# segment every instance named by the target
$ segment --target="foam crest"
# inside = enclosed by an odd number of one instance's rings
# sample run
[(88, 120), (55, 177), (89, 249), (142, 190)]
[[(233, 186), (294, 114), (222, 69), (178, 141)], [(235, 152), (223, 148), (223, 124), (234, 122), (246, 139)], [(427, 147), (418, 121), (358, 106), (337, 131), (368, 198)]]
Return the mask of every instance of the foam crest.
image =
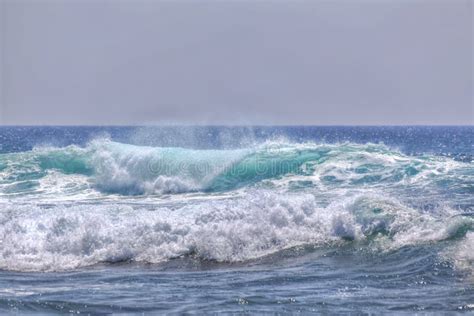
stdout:
[(474, 281), (474, 232), (471, 231), (466, 234), (465, 238), (464, 238), (455, 245), (450, 247), (444, 252), (444, 256), (448, 261), (452, 262), (457, 269), (461, 271), (465, 271)]
[[(74, 269), (103, 262), (107, 263), (129, 261), (156, 263), (184, 256), (193, 256), (201, 260), (214, 260), (224, 262), (245, 261), (276, 253), (282, 250), (298, 246), (333, 247), (354, 243), (355, 250), (366, 246), (377, 251), (390, 251), (405, 246), (463, 237), (473, 226), (471, 218), (463, 218), (460, 223), (455, 223), (447, 216), (441, 220), (426, 214), (422, 214), (387, 197), (376, 195), (346, 197), (325, 207), (320, 206), (314, 196), (309, 194), (277, 194), (267, 190), (249, 191), (241, 197), (197, 202), (192, 204), (144, 208), (121, 205), (83, 205), (44, 207), (29, 205), (19, 206), (8, 204), (1, 206), (0, 219), (0, 269), (30, 271), (50, 271)], [(469, 232), (467, 238), (473, 238)]]
[(244, 150), (196, 150), (180, 148), (158, 148), (128, 145), (109, 142), (97, 142), (92, 144), (93, 150), (91, 161), (95, 171), (94, 180), (97, 188), (105, 192), (120, 193), (125, 195), (179, 193), (204, 190), (209, 182), (218, 174), (246, 154)]

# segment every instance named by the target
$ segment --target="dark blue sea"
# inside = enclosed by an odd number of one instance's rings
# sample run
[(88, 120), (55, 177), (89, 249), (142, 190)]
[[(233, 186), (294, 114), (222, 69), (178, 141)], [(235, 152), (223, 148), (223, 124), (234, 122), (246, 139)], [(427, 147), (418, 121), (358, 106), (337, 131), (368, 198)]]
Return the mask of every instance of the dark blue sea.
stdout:
[(325, 314), (436, 313), (474, 312), (474, 127), (200, 127), (180, 126), (158, 127), (7, 127), (0, 127), (0, 313), (81, 314), (141, 313), (252, 314), (321, 313)]

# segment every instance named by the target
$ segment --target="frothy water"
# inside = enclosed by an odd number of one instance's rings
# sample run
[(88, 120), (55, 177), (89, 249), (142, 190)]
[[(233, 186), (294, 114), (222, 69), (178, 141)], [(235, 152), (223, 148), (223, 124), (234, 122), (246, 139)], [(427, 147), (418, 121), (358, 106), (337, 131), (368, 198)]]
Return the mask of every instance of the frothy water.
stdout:
[[(141, 288), (152, 285), (142, 278), (173, 278), (166, 288), (181, 294), (202, 299), (201, 293), (177, 286), (192, 279), (191, 289), (206, 277), (226, 294), (206, 299), (219, 304), (205, 306), (206, 311), (324, 311), (324, 302), (330, 305), (341, 299), (340, 312), (358, 310), (470, 310), (474, 301), (474, 164), (472, 160), (472, 128), (450, 131), (467, 137), (463, 146), (457, 145), (440, 154), (435, 146), (418, 154), (400, 149), (411, 141), (400, 138), (397, 146), (344, 138), (331, 142), (308, 138), (296, 141), (293, 134), (302, 130), (295, 128), (277, 137), (247, 137), (236, 146), (216, 145), (216, 135), (211, 134), (211, 146), (190, 146), (184, 142), (179, 146), (144, 144), (135, 140), (145, 132), (138, 130), (131, 143), (112, 135), (108, 137), (93, 135), (86, 141), (70, 142), (60, 146), (39, 141), (27, 150), (7, 150), (0, 155), (0, 265), (1, 273), (0, 310), (58, 310), (57, 299), (74, 311), (102, 312), (119, 311), (190, 311), (196, 302), (191, 299), (182, 305), (170, 302), (163, 308), (146, 300), (140, 303)], [(85, 284), (92, 291), (78, 295), (73, 285), (64, 280), (64, 295), (34, 286), (30, 289), (13, 284), (37, 276), (39, 284), (68, 275), (76, 282)], [(104, 274), (117, 274), (115, 281), (106, 280), (107, 286), (117, 285), (117, 290), (106, 289), (103, 298), (92, 298), (93, 289), (103, 282)], [(422, 294), (417, 296), (406, 289), (414, 286), (420, 290), (425, 289), (441, 297), (449, 295), (453, 298), (441, 303)], [(130, 296), (130, 302), (114, 301), (110, 295), (114, 294)], [(315, 300), (310, 291), (323, 294), (324, 300)], [(11, 137), (16, 131), (5, 129), (2, 135)], [(162, 298), (168, 295), (157, 289), (152, 292)], [(387, 297), (401, 297), (387, 302), (378, 296)], [(420, 141), (422, 133), (413, 137), (413, 142)], [(357, 296), (366, 305), (354, 303)]]
[(325, 207), (319, 206), (315, 197), (308, 194), (290, 194), (283, 196), (268, 191), (249, 191), (236, 198), (194, 203), (175, 208), (163, 206), (147, 209), (117, 204), (96, 206), (86, 205), (57, 206), (53, 207), (5, 206), (0, 218), (1, 223), (2, 257), (0, 268), (17, 271), (53, 271), (68, 270), (100, 263), (130, 262), (157, 263), (181, 257), (192, 257), (196, 259), (223, 262), (242, 262), (270, 255), (290, 248), (307, 246), (325, 248), (331, 248), (352, 245), (355, 251), (372, 251), (387, 252), (407, 246), (421, 245), (453, 239), (461, 239), (460, 250), (454, 253), (454, 260), (460, 259), (471, 270), (469, 252), (464, 243), (472, 246), (472, 234), (465, 235), (474, 228), (474, 219), (468, 216), (434, 216), (420, 213), (386, 197), (373, 195), (351, 197), (332, 203)]

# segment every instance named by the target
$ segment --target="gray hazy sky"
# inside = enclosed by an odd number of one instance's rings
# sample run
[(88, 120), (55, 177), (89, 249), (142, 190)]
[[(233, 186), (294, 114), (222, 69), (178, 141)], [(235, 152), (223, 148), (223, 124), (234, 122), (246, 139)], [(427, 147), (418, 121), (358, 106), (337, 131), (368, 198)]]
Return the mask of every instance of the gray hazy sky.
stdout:
[(140, 124), (161, 123), (216, 124), (474, 124), (473, 83), (473, 0), (398, 0), (242, 1), (18, 0), (0, 0), (1, 70), (0, 124)]

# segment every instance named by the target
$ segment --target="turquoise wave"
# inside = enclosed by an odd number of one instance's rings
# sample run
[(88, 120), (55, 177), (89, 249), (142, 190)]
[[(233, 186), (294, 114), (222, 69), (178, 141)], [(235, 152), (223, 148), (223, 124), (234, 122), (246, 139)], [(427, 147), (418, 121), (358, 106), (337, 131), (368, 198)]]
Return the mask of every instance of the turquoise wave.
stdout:
[(127, 195), (160, 194), (202, 191), (207, 192), (224, 191), (248, 186), (271, 185), (280, 180), (289, 180), (288, 184), (303, 186), (343, 186), (354, 187), (372, 185), (417, 184), (436, 183), (441, 186), (456, 186), (468, 193), (474, 190), (474, 168), (472, 162), (460, 162), (444, 157), (429, 155), (415, 157), (406, 155), (380, 144), (298, 144), (282, 142), (269, 142), (250, 148), (226, 150), (200, 150), (181, 148), (136, 146), (104, 140), (97, 140), (84, 147), (70, 146), (62, 148), (37, 148), (32, 151), (0, 155), (0, 186), (4, 193), (31, 191), (40, 185), (41, 180), (53, 171), (66, 175), (82, 175), (92, 187), (100, 192)]

